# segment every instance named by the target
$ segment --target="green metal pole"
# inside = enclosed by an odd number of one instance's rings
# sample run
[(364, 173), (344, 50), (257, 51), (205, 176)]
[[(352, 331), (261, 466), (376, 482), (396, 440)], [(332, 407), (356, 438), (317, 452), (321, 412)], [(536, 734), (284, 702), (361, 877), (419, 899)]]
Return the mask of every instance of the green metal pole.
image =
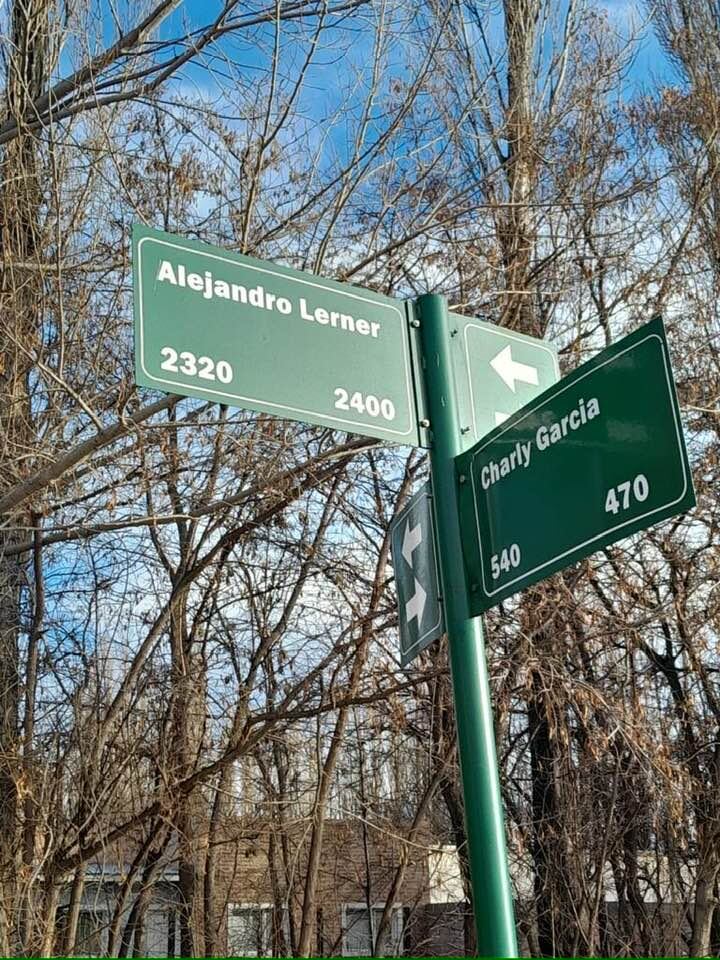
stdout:
[(450, 349), (450, 324), (445, 297), (425, 294), (415, 302), (416, 317), (420, 323), (426, 394), (432, 439), (430, 451), (432, 482), (443, 598), (450, 653), (470, 867), (477, 938), (477, 955), (487, 957), (514, 957), (518, 956), (512, 896), (508, 871), (503, 814), (493, 728), (493, 719), (481, 619), (469, 619), (462, 554), (453, 460), (461, 451), (459, 418)]

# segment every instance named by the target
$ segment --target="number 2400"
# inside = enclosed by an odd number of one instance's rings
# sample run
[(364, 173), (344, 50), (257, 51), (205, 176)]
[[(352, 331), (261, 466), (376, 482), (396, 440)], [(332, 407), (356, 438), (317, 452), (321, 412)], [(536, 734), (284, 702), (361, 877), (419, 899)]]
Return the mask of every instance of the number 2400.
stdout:
[(334, 390), (335, 400), (334, 408), (346, 411), (353, 409), (362, 414), (364, 413), (374, 418), (380, 416), (389, 421), (395, 418), (395, 406), (389, 398), (379, 398), (372, 394), (364, 395), (358, 391), (351, 394), (345, 388), (339, 387)]

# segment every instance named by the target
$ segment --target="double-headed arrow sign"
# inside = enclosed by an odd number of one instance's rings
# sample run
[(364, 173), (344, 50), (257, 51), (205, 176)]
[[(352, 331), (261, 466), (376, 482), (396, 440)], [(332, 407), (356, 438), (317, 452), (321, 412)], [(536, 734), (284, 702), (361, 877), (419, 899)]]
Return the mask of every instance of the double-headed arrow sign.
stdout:
[[(408, 516), (405, 520), (405, 532), (403, 536), (402, 555), (410, 569), (414, 570), (413, 553), (423, 542), (422, 524), (418, 522), (415, 526), (411, 526), (411, 520)], [(417, 619), (418, 628), (421, 625), (427, 594), (419, 580), (415, 577), (415, 591), (412, 597), (405, 604), (405, 620), (409, 624), (413, 619)]]
[(442, 608), (439, 597), (440, 593), (433, 524), (431, 486), (427, 483), (396, 517), (391, 528), (391, 546), (400, 611), (399, 625), (402, 666), (407, 665), (416, 655), (444, 632)]

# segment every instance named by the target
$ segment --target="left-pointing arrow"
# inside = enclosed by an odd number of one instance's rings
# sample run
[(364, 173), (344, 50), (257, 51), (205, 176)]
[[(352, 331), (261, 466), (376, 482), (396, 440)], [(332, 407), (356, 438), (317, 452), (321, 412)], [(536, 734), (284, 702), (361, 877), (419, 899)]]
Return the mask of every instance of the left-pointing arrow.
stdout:
[(411, 528), (409, 519), (406, 524), (402, 548), (402, 555), (410, 567), (413, 567), (412, 556), (412, 552), (422, 543), (422, 531), (420, 523)]
[(516, 381), (538, 386), (538, 372), (535, 367), (516, 361), (512, 358), (512, 353), (510, 345), (506, 345), (490, 362), (495, 371), (512, 391), (515, 392)]
[(413, 619), (417, 618), (418, 627), (420, 627), (427, 594), (418, 580), (414, 577), (415, 592), (412, 598), (406, 603), (405, 607), (406, 619), (408, 623)]

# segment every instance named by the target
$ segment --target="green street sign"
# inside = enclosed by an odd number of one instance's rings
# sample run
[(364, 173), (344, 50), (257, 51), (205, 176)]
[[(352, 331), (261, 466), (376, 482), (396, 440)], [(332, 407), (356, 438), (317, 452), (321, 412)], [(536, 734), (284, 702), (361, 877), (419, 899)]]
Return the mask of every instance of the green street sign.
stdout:
[(507, 419), (541, 392), (559, 380), (559, 372), (557, 354), (554, 348), (543, 340), (526, 336), (486, 322), (450, 313), (452, 356), (464, 442), (469, 447)]
[(133, 229), (134, 288), (137, 383), (147, 386), (408, 445), (420, 445), (415, 400), (411, 349), (405, 305), (381, 295), (138, 226)]
[(428, 481), (395, 518), (390, 530), (392, 554), (399, 608), (399, 629), (402, 667), (406, 666), (414, 657), (445, 632), (440, 593), (434, 529), (431, 486)]
[(659, 317), (596, 356), (531, 402), (468, 451), (459, 455), (455, 461), (462, 543), (471, 614), (475, 616), (513, 594), (597, 550), (650, 525), (693, 507), (695, 499), (663, 325)]

